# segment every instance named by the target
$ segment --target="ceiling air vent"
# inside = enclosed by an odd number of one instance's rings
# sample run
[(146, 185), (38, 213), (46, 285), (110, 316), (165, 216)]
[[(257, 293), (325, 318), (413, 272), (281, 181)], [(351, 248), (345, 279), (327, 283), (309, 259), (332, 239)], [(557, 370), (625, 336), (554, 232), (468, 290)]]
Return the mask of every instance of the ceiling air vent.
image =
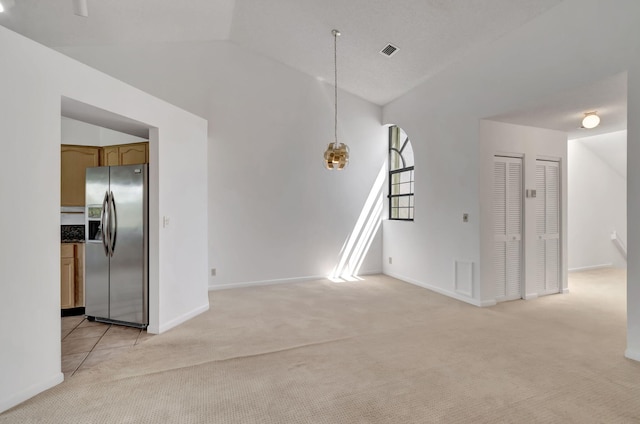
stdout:
[(399, 49), (399, 48), (391, 44), (389, 44), (381, 50), (380, 53), (385, 56), (390, 57), (394, 55)]

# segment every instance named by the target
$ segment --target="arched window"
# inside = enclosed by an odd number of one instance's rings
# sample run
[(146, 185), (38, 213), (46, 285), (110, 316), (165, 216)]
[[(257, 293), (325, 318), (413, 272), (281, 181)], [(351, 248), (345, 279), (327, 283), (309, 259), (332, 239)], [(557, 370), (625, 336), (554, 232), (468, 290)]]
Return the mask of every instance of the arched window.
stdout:
[(400, 128), (396, 126), (390, 126), (389, 132), (389, 219), (396, 220), (406, 220), (413, 221), (414, 215), (414, 156), (412, 147), (409, 139), (406, 133)]

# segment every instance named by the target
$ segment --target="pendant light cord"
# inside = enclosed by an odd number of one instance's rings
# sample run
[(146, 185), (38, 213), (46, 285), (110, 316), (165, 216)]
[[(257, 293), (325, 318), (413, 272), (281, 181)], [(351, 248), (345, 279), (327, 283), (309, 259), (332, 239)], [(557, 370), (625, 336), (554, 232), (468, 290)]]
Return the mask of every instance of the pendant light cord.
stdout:
[(338, 144), (337, 132), (338, 107), (338, 99), (337, 76), (337, 38), (340, 34), (340, 32), (334, 29), (332, 32), (334, 36), (334, 113), (335, 111), (334, 118), (334, 133), (335, 147), (337, 150), (339, 143)]

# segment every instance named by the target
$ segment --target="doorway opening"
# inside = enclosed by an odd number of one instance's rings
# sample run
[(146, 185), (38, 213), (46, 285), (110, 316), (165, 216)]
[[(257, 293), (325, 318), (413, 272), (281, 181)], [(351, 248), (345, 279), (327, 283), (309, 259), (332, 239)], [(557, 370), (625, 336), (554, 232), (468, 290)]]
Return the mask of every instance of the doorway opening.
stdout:
[[(537, 206), (528, 216), (535, 221), (534, 231), (523, 230), (525, 245), (524, 290), (523, 297), (527, 299), (549, 294), (569, 291), (569, 273), (608, 269), (626, 269), (626, 235), (627, 231), (626, 200), (626, 185), (627, 72), (622, 72), (584, 86), (576, 87), (521, 109), (492, 117), (482, 124), (495, 134), (504, 136), (502, 142), (490, 145), (492, 155), (502, 152), (522, 152), (525, 159), (525, 211), (531, 203)], [(601, 119), (600, 125), (593, 129), (580, 128), (585, 112), (597, 111)], [(563, 137), (557, 138), (554, 133)]]
[[(88, 321), (84, 316), (87, 298), (86, 282), (87, 270), (87, 241), (104, 240), (95, 234), (87, 238), (87, 231), (95, 233), (95, 219), (91, 221), (85, 199), (87, 191), (86, 170), (95, 167), (121, 165), (148, 166), (151, 147), (149, 143), (150, 127), (141, 123), (68, 98), (63, 97), (61, 101), (61, 167), (60, 196), (61, 272), (60, 281), (62, 328), (61, 338), (62, 370), (66, 377), (90, 368), (104, 360), (124, 352), (149, 337), (144, 330)], [(144, 291), (147, 295), (153, 285), (145, 282)], [(126, 240), (120, 238), (120, 246)], [(147, 265), (150, 259), (144, 258)]]

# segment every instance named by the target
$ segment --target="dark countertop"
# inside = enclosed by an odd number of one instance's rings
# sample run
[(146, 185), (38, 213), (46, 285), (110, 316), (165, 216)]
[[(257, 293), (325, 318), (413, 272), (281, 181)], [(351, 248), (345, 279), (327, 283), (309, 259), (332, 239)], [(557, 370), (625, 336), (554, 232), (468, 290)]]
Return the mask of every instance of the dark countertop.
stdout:
[(61, 243), (85, 243), (85, 225), (61, 225)]

